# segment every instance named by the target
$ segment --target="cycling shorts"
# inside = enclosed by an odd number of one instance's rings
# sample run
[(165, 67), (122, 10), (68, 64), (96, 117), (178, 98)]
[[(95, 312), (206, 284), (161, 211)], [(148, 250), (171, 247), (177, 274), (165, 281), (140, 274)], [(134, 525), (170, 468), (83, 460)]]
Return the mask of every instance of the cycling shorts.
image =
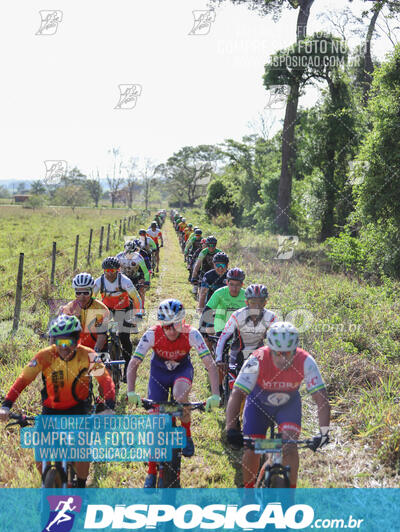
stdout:
[(166, 364), (173, 362), (173, 361), (164, 360), (155, 355), (153, 355), (150, 368), (150, 375), (148, 389), (148, 398), (155, 401), (168, 401), (169, 390), (173, 388), (174, 384), (177, 379), (182, 379), (187, 380), (191, 385), (193, 378), (194, 370), (189, 355), (174, 369), (169, 369)]
[(271, 406), (259, 401), (251, 393), (246, 399), (243, 417), (243, 435), (255, 438), (265, 438), (267, 429), (274, 421), (278, 426), (278, 431), (281, 432), (285, 429), (297, 431), (299, 435), (301, 431), (301, 397), (297, 390), (288, 402), (281, 406)]

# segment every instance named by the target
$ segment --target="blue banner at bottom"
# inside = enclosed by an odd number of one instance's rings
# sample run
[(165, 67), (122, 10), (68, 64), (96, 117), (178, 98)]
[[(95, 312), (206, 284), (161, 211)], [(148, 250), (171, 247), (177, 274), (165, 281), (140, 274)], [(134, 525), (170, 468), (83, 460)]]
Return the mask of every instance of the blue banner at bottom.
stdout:
[(0, 530), (14, 532), (63, 532), (137, 530), (185, 531), (216, 530), (272, 530), (359, 530), (363, 531), (400, 530), (400, 508), (399, 504), (400, 490), (394, 489), (299, 489), (295, 490), (273, 489), (70, 489), (61, 490), (34, 489), (0, 489)]

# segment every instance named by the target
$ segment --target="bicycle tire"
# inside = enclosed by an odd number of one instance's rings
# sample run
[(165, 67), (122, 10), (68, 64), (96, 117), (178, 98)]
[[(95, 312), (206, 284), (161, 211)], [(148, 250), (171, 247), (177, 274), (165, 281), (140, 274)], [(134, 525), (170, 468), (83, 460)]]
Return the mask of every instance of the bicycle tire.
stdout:
[(269, 466), (270, 468), (265, 478), (263, 487), (270, 488), (290, 488), (290, 483), (289, 478), (286, 470), (279, 466)]
[(180, 479), (181, 457), (181, 449), (172, 449), (172, 458), (171, 462), (163, 462), (163, 474), (162, 479), (164, 488), (180, 488)]
[(231, 391), (229, 385), (229, 377), (228, 372), (224, 377), (223, 386), (223, 390), (224, 394), (223, 399), (223, 405), (225, 409), (226, 409), (229, 399)]
[[(115, 387), (115, 395), (117, 396), (119, 392), (120, 386), (121, 375), (119, 366), (113, 365), (111, 370), (111, 374)], [(119, 345), (112, 340), (110, 350), (110, 359), (113, 361), (120, 360), (121, 353), (121, 349)]]
[(44, 481), (44, 488), (54, 489), (58, 489), (62, 488), (62, 480), (59, 472), (57, 468), (55, 467), (51, 467), (47, 472)]

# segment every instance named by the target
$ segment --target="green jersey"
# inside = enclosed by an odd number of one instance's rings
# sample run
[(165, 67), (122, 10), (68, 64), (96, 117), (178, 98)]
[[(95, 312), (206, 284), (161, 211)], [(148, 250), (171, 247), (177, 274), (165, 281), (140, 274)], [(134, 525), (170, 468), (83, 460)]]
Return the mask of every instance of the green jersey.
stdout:
[(222, 331), (231, 315), (234, 311), (246, 306), (245, 299), (245, 291), (242, 287), (239, 294), (237, 297), (232, 297), (229, 291), (229, 287), (224, 287), (215, 291), (214, 293), (208, 301), (206, 305), (210, 308), (215, 310), (214, 327), (215, 333)]

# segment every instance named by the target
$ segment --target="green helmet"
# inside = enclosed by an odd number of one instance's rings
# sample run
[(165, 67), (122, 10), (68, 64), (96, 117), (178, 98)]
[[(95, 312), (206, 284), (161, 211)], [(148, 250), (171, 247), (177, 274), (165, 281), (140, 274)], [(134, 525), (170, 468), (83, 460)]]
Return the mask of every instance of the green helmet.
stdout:
[(74, 316), (64, 315), (66, 314), (62, 314), (51, 322), (48, 333), (50, 337), (64, 336), (73, 335), (80, 332), (82, 330), (80, 322), (78, 318)]

